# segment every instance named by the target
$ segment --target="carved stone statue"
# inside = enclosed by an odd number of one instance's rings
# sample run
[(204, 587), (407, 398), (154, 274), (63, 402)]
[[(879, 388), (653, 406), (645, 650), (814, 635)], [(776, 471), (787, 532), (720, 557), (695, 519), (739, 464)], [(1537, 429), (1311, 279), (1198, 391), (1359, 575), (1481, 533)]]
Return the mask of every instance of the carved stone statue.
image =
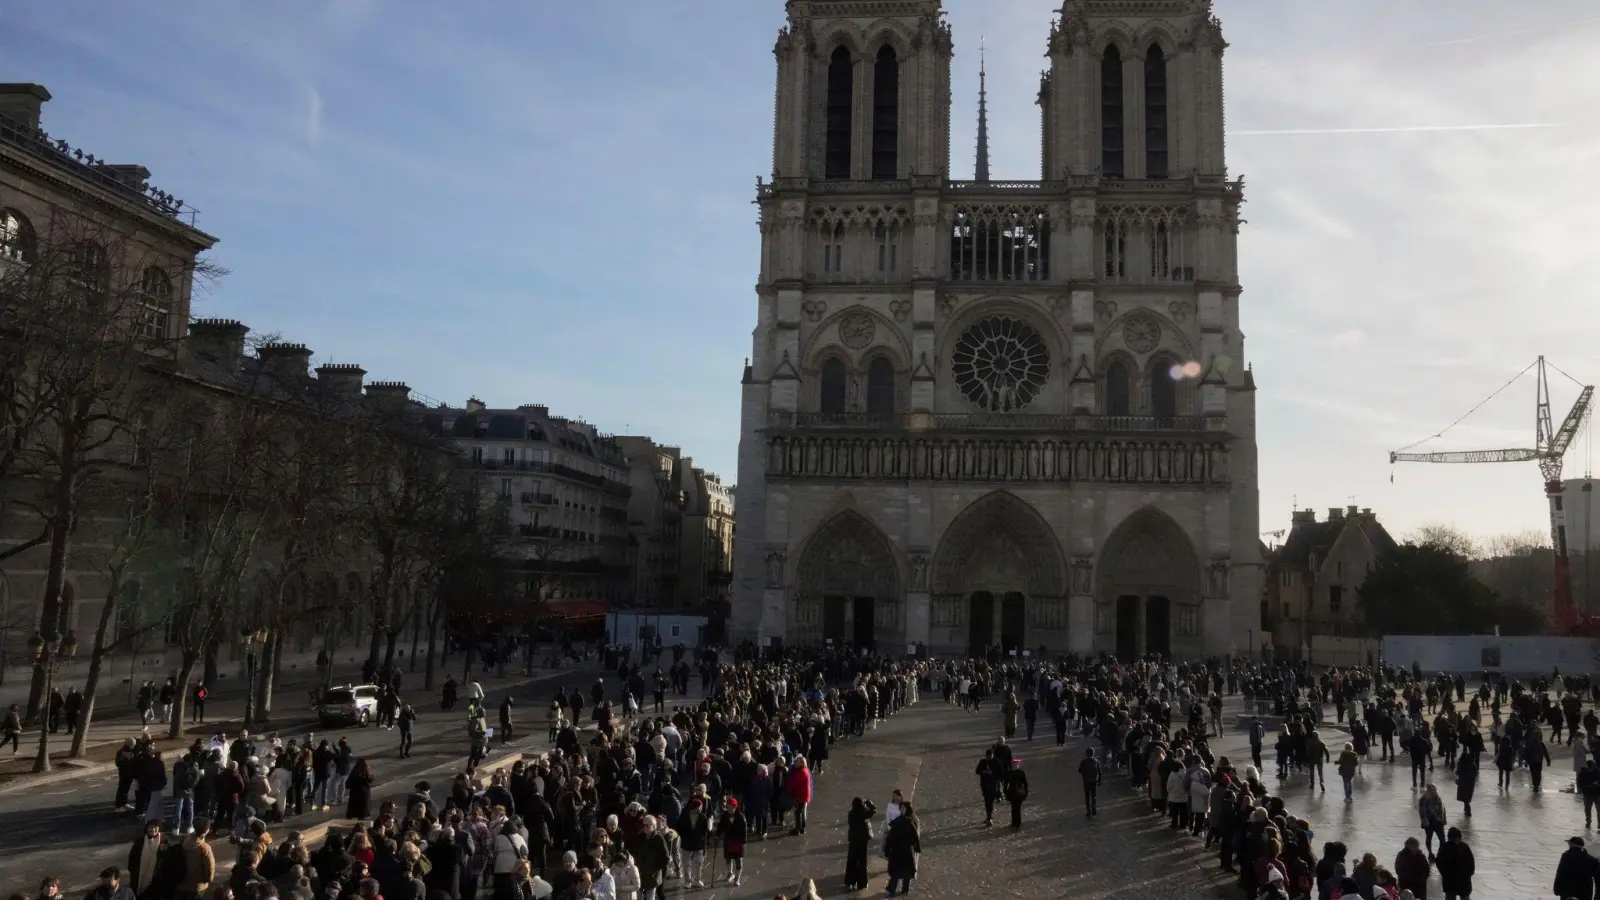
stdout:
[(766, 588), (771, 589), (777, 589), (783, 587), (783, 582), (785, 559), (785, 553), (775, 551), (768, 554), (766, 558), (767, 568), (767, 579)]
[(1077, 557), (1072, 564), (1072, 590), (1074, 594), (1084, 595), (1093, 593), (1093, 561), (1088, 557)]
[(1229, 580), (1230, 560), (1223, 558), (1211, 560), (1208, 572), (1210, 593), (1214, 597), (1224, 597), (1229, 595)]
[(926, 554), (917, 553), (911, 556), (911, 591), (923, 591), (927, 589), (928, 558)]

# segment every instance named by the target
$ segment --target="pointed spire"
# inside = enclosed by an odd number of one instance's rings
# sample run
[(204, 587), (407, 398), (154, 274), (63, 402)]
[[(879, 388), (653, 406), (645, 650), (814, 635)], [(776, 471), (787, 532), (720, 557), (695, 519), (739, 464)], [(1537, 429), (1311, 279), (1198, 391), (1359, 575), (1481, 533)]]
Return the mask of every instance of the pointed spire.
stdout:
[(986, 65), (984, 39), (980, 36), (980, 89), (978, 111), (978, 122), (975, 181), (986, 182), (990, 181), (989, 148), (986, 101)]

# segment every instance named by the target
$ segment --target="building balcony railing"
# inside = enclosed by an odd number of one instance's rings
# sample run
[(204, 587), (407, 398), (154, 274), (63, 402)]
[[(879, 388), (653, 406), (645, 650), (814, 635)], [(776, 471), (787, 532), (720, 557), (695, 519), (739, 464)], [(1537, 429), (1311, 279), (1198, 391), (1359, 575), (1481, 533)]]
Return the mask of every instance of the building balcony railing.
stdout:
[(108, 192), (154, 213), (194, 226), (199, 212), (175, 197), (152, 186), (131, 181), (123, 169), (70, 146), (66, 141), (52, 138), (46, 131), (0, 113), (0, 145), (19, 150), (39, 160), (66, 170)]
[(1223, 432), (1227, 431), (1227, 419), (1222, 416), (1120, 416), (1059, 414), (935, 413), (872, 414), (868, 413), (773, 412), (768, 415), (768, 428), (780, 430), (801, 429), (854, 431), (910, 432), (923, 431), (1020, 431), (1062, 433), (1192, 433)]
[(552, 471), (552, 466), (549, 462), (523, 460), (511, 461), (483, 458), (471, 458), (467, 463), (473, 468), (495, 471), (515, 471), (548, 473)]
[(521, 502), (526, 505), (545, 506), (550, 506), (555, 504), (556, 500), (552, 494), (536, 492), (523, 492), (521, 495)]
[[(1054, 180), (949, 180), (942, 183), (944, 193), (958, 195), (1042, 195), (1061, 194), (1075, 190), (1098, 189), (1153, 194), (1199, 190), (1221, 190), (1237, 196), (1242, 195), (1243, 179), (1230, 179), (1225, 175), (1176, 175), (1166, 178), (1129, 179), (1089, 174)], [(774, 183), (758, 183), (757, 200), (769, 199), (786, 190), (804, 190), (813, 194), (866, 194), (899, 192), (909, 189), (941, 186), (937, 178), (918, 177), (910, 180), (832, 180), (797, 178), (783, 178)]]

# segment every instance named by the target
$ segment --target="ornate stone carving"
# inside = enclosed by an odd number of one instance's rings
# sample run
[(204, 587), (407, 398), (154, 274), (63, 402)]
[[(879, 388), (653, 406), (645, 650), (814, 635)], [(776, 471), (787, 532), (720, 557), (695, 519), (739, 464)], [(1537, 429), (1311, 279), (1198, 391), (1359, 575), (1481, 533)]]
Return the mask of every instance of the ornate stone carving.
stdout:
[(1104, 602), (1096, 602), (1094, 612), (1094, 633), (1099, 634), (1109, 634), (1113, 617), (1110, 603)]
[(892, 315), (897, 322), (904, 322), (910, 317), (913, 307), (912, 300), (905, 298), (895, 300), (890, 303), (889, 308)]
[(802, 307), (802, 311), (812, 323), (819, 322), (825, 314), (827, 309), (827, 305), (825, 301), (818, 299), (811, 299), (803, 302)]
[(858, 435), (777, 434), (768, 438), (767, 474), (773, 478), (1004, 483), (1055, 483), (1074, 482), (1111, 484), (1219, 486), (1229, 484), (1227, 439), (1199, 436), (1190, 439), (1114, 437), (1048, 438), (986, 438), (978, 442), (961, 435), (925, 437)]
[(971, 403), (988, 412), (1012, 412), (1026, 407), (1042, 389), (1049, 375), (1050, 365), (1049, 353), (1041, 337), (1031, 326), (1019, 319), (1006, 316), (991, 316), (974, 323), (960, 338), (952, 354), (952, 373), (957, 386)]
[(927, 553), (913, 553), (910, 560), (911, 576), (910, 590), (915, 591), (927, 591), (927, 579), (929, 560)]
[(1052, 313), (1058, 316), (1064, 316), (1070, 313), (1071, 307), (1071, 301), (1070, 297), (1062, 295), (1057, 295), (1049, 298), (1048, 303)]
[(1187, 318), (1194, 312), (1194, 305), (1192, 301), (1184, 300), (1175, 300), (1170, 303), (1168, 309), (1174, 321), (1180, 323), (1187, 321)]
[(1198, 638), (1200, 634), (1201, 609), (1197, 604), (1185, 604), (1177, 605), (1173, 626), (1175, 636), (1189, 639)]
[(875, 323), (872, 317), (864, 313), (852, 313), (842, 319), (839, 326), (840, 340), (847, 347), (854, 350), (860, 350), (871, 344), (875, 336)]
[(1096, 320), (1101, 324), (1108, 324), (1116, 317), (1118, 310), (1118, 306), (1114, 301), (1104, 300), (1097, 300), (1094, 304), (1094, 309)]
[(1031, 628), (1054, 630), (1066, 627), (1067, 612), (1065, 599), (1058, 597), (1035, 597), (1029, 596), (1027, 600), (1028, 623)]
[(958, 627), (963, 624), (963, 620), (968, 609), (965, 597), (946, 595), (933, 597), (930, 606), (930, 623), (931, 627), (952, 628)]
[(1209, 594), (1214, 597), (1225, 597), (1230, 595), (1230, 560), (1226, 558), (1216, 558), (1211, 560), (1208, 571), (1208, 582)]
[(766, 589), (781, 589), (783, 585), (784, 571), (786, 556), (782, 551), (772, 551), (767, 554), (766, 559), (767, 572), (766, 583)]
[(1123, 326), (1122, 336), (1128, 349), (1135, 353), (1142, 354), (1151, 352), (1159, 345), (1161, 334), (1161, 324), (1152, 316), (1140, 314), (1129, 318)]
[(940, 314), (947, 317), (953, 315), (961, 300), (957, 295), (947, 294), (940, 298), (938, 306)]
[(1072, 565), (1072, 590), (1074, 594), (1084, 595), (1093, 594), (1093, 562), (1091, 558), (1086, 556), (1076, 557)]

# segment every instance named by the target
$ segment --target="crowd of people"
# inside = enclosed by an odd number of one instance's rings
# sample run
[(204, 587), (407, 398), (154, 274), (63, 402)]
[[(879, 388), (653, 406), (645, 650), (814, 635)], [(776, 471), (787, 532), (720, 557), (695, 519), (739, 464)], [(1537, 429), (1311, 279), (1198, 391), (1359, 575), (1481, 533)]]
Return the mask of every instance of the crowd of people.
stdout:
[[(822, 654), (742, 655), (728, 663), (711, 653), (699, 661), (705, 699), (690, 704), (680, 695), (689, 688), (685, 659), (649, 675), (628, 657), (586, 691), (561, 688), (553, 696), (549, 748), (527, 753), (508, 769), (480, 772), (478, 750), (447, 786), (420, 782), (403, 800), (375, 803), (372, 760), (355, 756), (344, 739), (307, 744), (246, 735), (197, 743), (170, 763), (155, 746), (131, 740), (118, 757), (117, 809), (138, 813), (144, 824), (128, 849), (127, 866), (107, 866), (86, 900), (329, 900), (351, 894), (367, 900), (546, 900), (656, 900), (671, 879), (690, 891), (714, 882), (741, 885), (747, 844), (807, 833), (810, 806), (835, 742), (865, 735), (884, 719), (917, 699), (919, 664), (831, 651)], [(892, 805), (886, 840), (904, 887), (909, 888), (919, 847), (915, 811), (906, 803)], [(284, 823), (300, 813), (340, 804), (354, 825), (330, 825), (321, 846)], [(70, 887), (49, 876), (32, 892), (12, 894), (12, 900), (53, 900)], [(468, 734), (486, 732), (484, 697), (474, 692), (467, 704)], [(869, 833), (876, 808), (856, 797), (861, 823)], [(669, 687), (682, 688), (669, 711), (664, 697)], [(865, 851), (851, 841), (852, 858), (859, 854), (864, 885)]]

